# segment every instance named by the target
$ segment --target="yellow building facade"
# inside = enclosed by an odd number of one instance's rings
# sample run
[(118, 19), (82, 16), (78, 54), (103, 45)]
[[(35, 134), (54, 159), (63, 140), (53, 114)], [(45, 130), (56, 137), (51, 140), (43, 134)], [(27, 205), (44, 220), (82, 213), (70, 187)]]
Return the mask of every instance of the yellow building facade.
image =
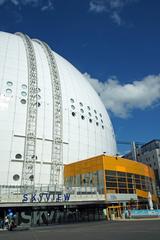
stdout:
[(126, 202), (132, 199), (139, 201), (147, 201), (148, 197), (148, 194), (151, 194), (153, 202), (157, 203), (158, 201), (156, 193), (155, 182), (155, 176), (153, 170), (147, 165), (130, 160), (118, 157), (107, 156), (105, 155), (101, 155), (89, 159), (77, 162), (71, 164), (65, 165), (64, 170), (64, 179), (66, 187), (74, 189), (78, 189), (79, 194), (96, 194), (105, 196), (106, 201), (111, 202)]

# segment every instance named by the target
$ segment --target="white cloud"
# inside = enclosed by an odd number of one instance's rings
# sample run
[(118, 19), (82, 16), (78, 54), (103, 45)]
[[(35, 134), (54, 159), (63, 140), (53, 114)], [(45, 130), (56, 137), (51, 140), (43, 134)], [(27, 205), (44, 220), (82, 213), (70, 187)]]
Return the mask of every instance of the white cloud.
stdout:
[(11, 0), (11, 2), (15, 5), (19, 5), (19, 1), (17, 0)]
[(92, 78), (89, 74), (85, 73), (84, 75), (92, 85), (100, 96), (106, 107), (109, 110), (117, 116), (122, 118), (126, 118), (131, 114), (132, 110), (137, 109), (141, 109), (143, 110), (149, 107), (153, 107), (155, 105), (160, 102), (160, 75), (151, 75), (147, 76), (141, 80), (139, 81), (135, 81), (132, 83), (125, 84), (123, 85), (114, 77), (109, 78), (108, 80), (104, 82), (100, 82), (98, 79)]
[(20, 9), (25, 6), (30, 6), (34, 7), (39, 8), (43, 11), (48, 10), (52, 10), (53, 8), (53, 6), (54, 0), (0, 0), (0, 6), (2, 6), (8, 3), (10, 3), (14, 5), (16, 7), (20, 8)]
[(89, 11), (94, 12), (98, 14), (103, 13), (101, 12), (106, 12), (108, 13), (110, 18), (118, 25), (124, 24), (123, 23), (123, 22), (120, 15), (123, 9), (128, 5), (135, 2), (139, 1), (141, 0), (90, 0), (89, 5)]
[(52, 0), (48, 0), (48, 3), (46, 5), (42, 6), (41, 10), (44, 11), (50, 10), (54, 9), (53, 2)]
[(111, 17), (116, 24), (120, 26), (121, 24), (122, 26), (123, 22), (120, 16), (117, 12), (113, 12), (113, 15), (112, 13)]
[(89, 6), (89, 11), (95, 12), (98, 13), (105, 12), (107, 9), (103, 1), (90, 1)]

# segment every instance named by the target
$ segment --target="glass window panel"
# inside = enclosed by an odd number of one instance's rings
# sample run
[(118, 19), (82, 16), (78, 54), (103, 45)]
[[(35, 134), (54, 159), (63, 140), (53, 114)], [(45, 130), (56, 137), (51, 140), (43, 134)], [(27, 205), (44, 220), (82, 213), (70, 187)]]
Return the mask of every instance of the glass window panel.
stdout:
[(74, 104), (73, 106), (72, 104), (71, 107), (74, 111), (75, 107)]
[(19, 101), (23, 104), (26, 104), (26, 100), (25, 99), (21, 99), (21, 101)]
[(128, 184), (128, 188), (133, 188), (133, 184)]
[(143, 184), (142, 187), (143, 190), (146, 190), (146, 185)]
[(135, 183), (138, 184), (140, 184), (140, 180), (135, 179)]
[(27, 85), (26, 84), (22, 84), (22, 88), (25, 89), (27, 89)]
[(117, 193), (117, 189), (111, 188), (107, 188), (107, 192), (110, 193)]
[(139, 189), (141, 189), (141, 185), (140, 184), (136, 184), (136, 188)]
[(140, 179), (140, 175), (136, 175), (135, 173), (135, 179)]
[(21, 94), (23, 96), (27, 96), (27, 93), (24, 91), (22, 91)]
[(118, 177), (118, 181), (121, 182), (126, 182), (126, 178)]
[(133, 189), (128, 189), (129, 194), (130, 193), (134, 193)]
[(117, 175), (120, 176), (124, 176), (125, 178), (126, 174), (127, 173), (121, 172), (117, 172)]
[(132, 178), (132, 174), (131, 173), (127, 173), (127, 177)]
[(127, 193), (127, 189), (124, 189), (120, 188), (119, 191), (119, 193)]
[(7, 94), (11, 94), (12, 92), (12, 90), (8, 88), (7, 87), (6, 92)]
[(106, 174), (112, 176), (116, 176), (116, 171), (112, 171), (108, 170), (107, 169)]
[(116, 183), (112, 182), (107, 182), (106, 185), (108, 187), (117, 187), (117, 183), (115, 182)]
[(13, 180), (18, 181), (20, 178), (21, 177), (17, 174), (16, 173), (13, 177)]
[(126, 188), (126, 183), (118, 183), (118, 186), (122, 188), (122, 187), (125, 188)]
[(13, 84), (13, 82), (9, 81), (7, 83), (8, 86), (12, 86)]
[(116, 181), (117, 180), (116, 177), (112, 176), (114, 177), (110, 176), (107, 176), (106, 179), (106, 181)]

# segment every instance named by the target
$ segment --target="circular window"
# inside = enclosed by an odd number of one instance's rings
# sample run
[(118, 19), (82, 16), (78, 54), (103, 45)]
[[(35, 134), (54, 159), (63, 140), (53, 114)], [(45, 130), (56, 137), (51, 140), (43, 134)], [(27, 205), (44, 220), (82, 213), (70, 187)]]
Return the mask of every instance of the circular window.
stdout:
[(13, 86), (13, 83), (10, 81), (8, 81), (7, 84), (9, 86)]
[(21, 159), (22, 157), (22, 155), (18, 153), (18, 154), (15, 155), (16, 160), (17, 159)]
[(96, 123), (97, 127), (99, 124), (97, 121)]
[(101, 119), (102, 124), (103, 122), (103, 120)]
[(72, 97), (70, 100), (71, 103), (74, 103), (74, 99)]
[(39, 103), (38, 101), (37, 106), (40, 107), (41, 105), (40, 101)]
[(97, 114), (97, 112), (98, 111), (94, 110), (94, 113)]
[(73, 106), (72, 104), (71, 107), (74, 111), (75, 107), (74, 104)]
[(87, 106), (88, 110), (90, 110), (90, 108), (91, 107)]
[(102, 129), (104, 129), (104, 126), (102, 124)]
[(26, 95), (27, 97), (27, 94), (24, 90), (23, 92), (22, 90), (21, 95), (25, 97)]
[(42, 89), (38, 88), (38, 92), (42, 91), (40, 90)]
[(14, 182), (15, 181), (18, 181), (20, 178), (21, 177), (17, 174), (16, 173), (13, 177)]
[(92, 119), (89, 119), (89, 122), (92, 123)]
[(81, 113), (84, 113), (84, 110), (82, 109), (80, 109)]
[(100, 114), (99, 114), (101, 118), (102, 116), (101, 112)]
[(39, 96), (38, 94), (38, 100), (42, 99), (41, 98), (40, 94)]
[(22, 84), (21, 86), (23, 89), (27, 89), (27, 85), (26, 84)]
[(30, 178), (29, 176), (30, 181), (33, 181), (34, 179), (34, 175), (30, 175)]
[(96, 116), (95, 117), (98, 121), (98, 117)]
[(82, 115), (81, 114), (81, 119), (84, 120), (86, 118)]
[(91, 116), (91, 114), (92, 113), (88, 112), (89, 116)]
[(6, 88), (6, 93), (9, 94), (13, 93), (12, 92), (12, 90), (8, 88), (7, 90)]
[(21, 99), (21, 101), (19, 101), (23, 104), (26, 104), (26, 100), (25, 99)]
[(83, 103), (82, 102), (78, 103), (81, 105), (79, 106), (83, 106)]
[(75, 118), (76, 113), (74, 112), (72, 112), (72, 116), (74, 116)]

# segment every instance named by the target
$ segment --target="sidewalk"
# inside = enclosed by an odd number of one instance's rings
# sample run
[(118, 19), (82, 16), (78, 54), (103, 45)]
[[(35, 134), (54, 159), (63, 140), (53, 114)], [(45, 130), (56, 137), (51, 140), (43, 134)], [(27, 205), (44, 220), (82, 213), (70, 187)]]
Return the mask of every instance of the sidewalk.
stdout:
[(147, 218), (137, 218), (123, 219), (116, 219), (113, 221), (149, 221), (153, 220), (156, 221), (160, 220), (160, 217), (151, 217)]

